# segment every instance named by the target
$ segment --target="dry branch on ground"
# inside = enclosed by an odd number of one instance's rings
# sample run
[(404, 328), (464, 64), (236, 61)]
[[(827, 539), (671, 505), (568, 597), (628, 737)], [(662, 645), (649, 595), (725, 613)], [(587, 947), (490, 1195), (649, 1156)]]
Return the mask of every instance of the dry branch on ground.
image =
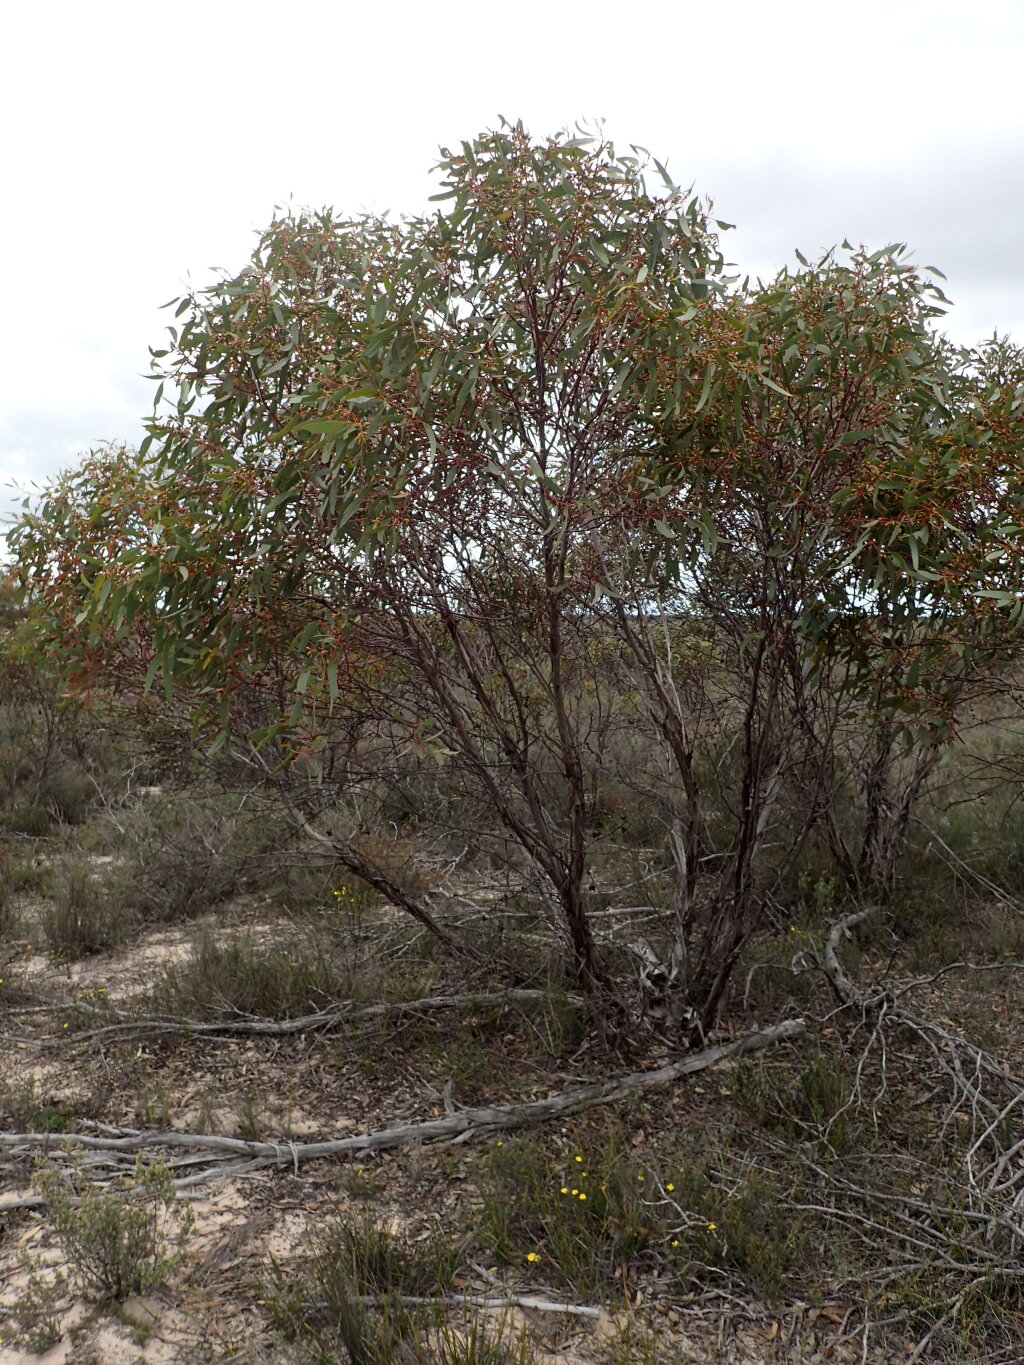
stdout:
[[(152, 1034), (285, 1036), (311, 1032), (326, 1032), (344, 1025), (400, 1014), (412, 1015), (465, 1007), (539, 1004), (550, 1003), (553, 997), (546, 990), (516, 989), (497, 992), (481, 992), (437, 996), (408, 1001), (386, 1002), (370, 1005), (357, 1005), (351, 1002), (330, 1011), (320, 1011), (291, 1019), (243, 1018), (203, 1021), (171, 1016), (156, 1016), (131, 1019), (76, 1033), (73, 1040), (77, 1043), (98, 1040), (144, 1036)], [(575, 995), (563, 995), (558, 1000), (574, 1008), (583, 1008), (583, 999)], [(68, 1041), (66, 1036), (54, 1035), (48, 1041)]]
[[(520, 1104), (466, 1109), (417, 1123), (398, 1125), (341, 1139), (307, 1143), (250, 1141), (218, 1135), (160, 1131), (124, 1130), (122, 1135), (68, 1134), (61, 1140), (89, 1153), (102, 1181), (122, 1159), (145, 1149), (197, 1149), (207, 1154), (208, 1166), (174, 1181), (179, 1190), (215, 1179), (271, 1168), (291, 1168), (297, 1171), (300, 1164), (325, 1157), (355, 1155), (431, 1141), (461, 1142), (486, 1134), (542, 1123), (659, 1088), (728, 1059), (799, 1037), (807, 1027), (802, 1019), (795, 1019), (700, 1051), (656, 1069), (630, 1073)], [(52, 1133), (0, 1134), (0, 1149), (21, 1157), (44, 1152), (53, 1159), (61, 1150)], [(24, 1199), (0, 1204), (0, 1213), (28, 1205)], [(43, 1199), (32, 1201), (41, 1207)]]

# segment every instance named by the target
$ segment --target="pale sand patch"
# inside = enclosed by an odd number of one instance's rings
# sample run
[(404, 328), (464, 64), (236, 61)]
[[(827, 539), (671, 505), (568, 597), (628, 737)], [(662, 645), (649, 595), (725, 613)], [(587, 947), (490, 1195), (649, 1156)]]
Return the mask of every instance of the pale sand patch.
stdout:
[(285, 1212), (276, 1220), (274, 1227), (262, 1241), (258, 1247), (254, 1246), (249, 1254), (259, 1254), (269, 1265), (271, 1257), (278, 1262), (285, 1261), (308, 1249), (309, 1237), (309, 1215), (303, 1211)]
[[(110, 1002), (118, 1002), (152, 983), (160, 968), (187, 960), (195, 937), (203, 928), (214, 928), (222, 938), (238, 935), (259, 940), (271, 939), (281, 926), (265, 919), (249, 920), (243, 928), (231, 923), (232, 904), (228, 903), (218, 911), (170, 928), (157, 926), (123, 947), (92, 955), (71, 963), (55, 965), (46, 953), (32, 952), (17, 959), (8, 969), (27, 985), (45, 992), (62, 993), (70, 987), (76, 992), (98, 991)], [(42, 905), (34, 903), (25, 909), (30, 918), (38, 918), (42, 911)]]
[(48, 1351), (40, 1355), (0, 1345), (0, 1365), (64, 1365), (72, 1349), (72, 1342), (66, 1338)]

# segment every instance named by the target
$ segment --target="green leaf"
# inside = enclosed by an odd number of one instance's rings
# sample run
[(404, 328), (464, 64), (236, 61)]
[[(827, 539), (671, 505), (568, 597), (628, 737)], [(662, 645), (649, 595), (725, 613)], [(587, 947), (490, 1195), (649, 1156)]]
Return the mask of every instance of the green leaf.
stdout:
[(701, 393), (697, 404), (693, 411), (695, 415), (701, 411), (709, 400), (712, 390), (712, 383), (717, 367), (715, 362), (711, 362), (706, 371)]
[(317, 420), (301, 423), (299, 428), (313, 434), (324, 435), (337, 435), (350, 429), (350, 423), (337, 420)]

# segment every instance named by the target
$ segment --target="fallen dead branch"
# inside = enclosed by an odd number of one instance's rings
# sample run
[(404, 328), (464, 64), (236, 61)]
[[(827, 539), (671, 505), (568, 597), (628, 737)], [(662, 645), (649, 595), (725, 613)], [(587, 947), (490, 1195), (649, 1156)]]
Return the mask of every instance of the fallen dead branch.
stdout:
[(77, 1032), (72, 1036), (54, 1035), (42, 1042), (81, 1042), (174, 1033), (193, 1036), (249, 1035), (254, 1036), (284, 1036), (310, 1032), (324, 1032), (346, 1025), (399, 1014), (419, 1014), (466, 1007), (564, 1003), (574, 1008), (583, 1008), (582, 996), (570, 995), (553, 996), (550, 992), (537, 989), (518, 989), (506, 991), (469, 993), (431, 997), (410, 1001), (387, 1002), (362, 1006), (351, 1003), (330, 1011), (322, 1011), (286, 1020), (260, 1018), (202, 1021), (172, 1016), (155, 1016), (126, 1020), (96, 1028)]
[[(687, 1075), (701, 1072), (728, 1058), (751, 1053), (797, 1037), (805, 1031), (805, 1020), (795, 1019), (703, 1050), (656, 1069), (631, 1073), (516, 1105), (472, 1108), (417, 1123), (405, 1124), (339, 1139), (307, 1143), (250, 1141), (212, 1134), (127, 1130), (119, 1137), (85, 1133), (56, 1135), (43, 1133), (0, 1134), (0, 1149), (20, 1158), (43, 1152), (54, 1162), (61, 1161), (66, 1143), (86, 1154), (82, 1165), (101, 1183), (128, 1169), (135, 1153), (145, 1149), (197, 1149), (207, 1154), (205, 1168), (174, 1180), (177, 1189), (269, 1168), (292, 1168), (297, 1174), (300, 1164), (327, 1157), (365, 1154), (419, 1143), (441, 1141), (457, 1143), (492, 1133), (539, 1124), (665, 1086)], [(27, 1206), (24, 1200), (0, 1203), (0, 1213)], [(177, 1164), (195, 1164), (194, 1155)]]

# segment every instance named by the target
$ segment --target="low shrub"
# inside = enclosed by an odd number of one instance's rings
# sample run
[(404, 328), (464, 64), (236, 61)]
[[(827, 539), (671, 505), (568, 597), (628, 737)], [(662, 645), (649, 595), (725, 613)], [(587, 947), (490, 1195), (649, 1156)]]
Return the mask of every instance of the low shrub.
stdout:
[(27, 1132), (63, 1132), (68, 1129), (74, 1115), (66, 1103), (46, 1097), (35, 1078), (30, 1076), (22, 1079), (0, 1080), (0, 1130)]
[(362, 1295), (400, 1294), (410, 1296), (424, 1296), (447, 1293), (460, 1264), (461, 1252), (439, 1232), (414, 1240), (391, 1230), (370, 1213), (360, 1218), (341, 1217), (318, 1234), (314, 1264), (317, 1280), (327, 1297), (337, 1285), (356, 1286)]
[(682, 1164), (662, 1189), (664, 1215), (669, 1225), (668, 1247), (680, 1288), (685, 1292), (701, 1291), (723, 1269), (736, 1273), (765, 1303), (779, 1302), (792, 1275), (812, 1261), (810, 1239), (773, 1178), (758, 1170), (730, 1171), (726, 1178), (701, 1161), (692, 1165)]
[(61, 767), (47, 774), (40, 786), (38, 805), (49, 811), (54, 821), (62, 825), (76, 826), (83, 823), (97, 797), (97, 787), (82, 770), (72, 767)]
[(810, 1247), (779, 1186), (765, 1174), (745, 1168), (723, 1147), (718, 1163), (689, 1161), (669, 1152), (654, 1163), (639, 1163), (612, 1128), (604, 1142), (587, 1141), (576, 1153), (545, 1148), (537, 1135), (529, 1134), (496, 1144), (484, 1162), (479, 1181), (482, 1235), (498, 1260), (521, 1269), (534, 1269), (548, 1281), (565, 1284), (578, 1296), (592, 1300), (620, 1295), (624, 1287), (653, 1273), (672, 1275), (682, 1292), (697, 1292), (721, 1281), (723, 1270), (731, 1271), (766, 1301), (779, 1299), (789, 1279), (807, 1263)]
[(123, 814), (125, 862), (137, 892), (139, 910), (150, 922), (173, 922), (198, 915), (244, 892), (265, 892), (273, 877), (274, 863), (290, 833), (264, 811), (249, 807), (244, 798), (229, 793), (213, 795), (193, 790), (143, 796), (132, 810)]
[(10, 1322), (14, 1325), (18, 1341), (35, 1355), (44, 1355), (61, 1341), (63, 1334), (61, 1327), (59, 1309), (67, 1288), (67, 1278), (58, 1271), (45, 1275), (26, 1257), (22, 1257), (22, 1266), (27, 1272), (27, 1280), (21, 1293), (10, 1305)]
[(810, 1047), (798, 1066), (778, 1067), (762, 1058), (747, 1059), (737, 1066), (733, 1090), (741, 1106), (759, 1128), (801, 1143), (813, 1143), (837, 1156), (853, 1149), (860, 1135), (859, 1110), (855, 1103), (855, 1078), (841, 1053)]
[(101, 1190), (88, 1179), (81, 1153), (67, 1146), (68, 1174), (40, 1169), (35, 1183), (46, 1202), (68, 1264), (70, 1278), (84, 1296), (99, 1303), (120, 1302), (133, 1296), (147, 1294), (167, 1280), (184, 1258), (184, 1246), (194, 1224), (191, 1208), (177, 1202), (169, 1169), (161, 1162), (138, 1158), (133, 1172)]
[(18, 908), (14, 900), (7, 868), (4, 862), (0, 862), (0, 942), (16, 938), (21, 928), (21, 916)]
[(6, 826), (12, 833), (33, 838), (42, 838), (51, 833), (56, 822), (53, 812), (47, 806), (25, 803), (20, 803), (11, 808), (7, 813), (5, 819)]
[(662, 1216), (657, 1206), (654, 1187), (619, 1147), (615, 1138), (595, 1149), (568, 1154), (545, 1146), (543, 1138), (530, 1134), (497, 1143), (485, 1159), (479, 1180), (482, 1233), (498, 1261), (522, 1268), (538, 1267), (546, 1277), (568, 1285), (584, 1298), (599, 1298), (621, 1283), (625, 1265), (663, 1235)]

